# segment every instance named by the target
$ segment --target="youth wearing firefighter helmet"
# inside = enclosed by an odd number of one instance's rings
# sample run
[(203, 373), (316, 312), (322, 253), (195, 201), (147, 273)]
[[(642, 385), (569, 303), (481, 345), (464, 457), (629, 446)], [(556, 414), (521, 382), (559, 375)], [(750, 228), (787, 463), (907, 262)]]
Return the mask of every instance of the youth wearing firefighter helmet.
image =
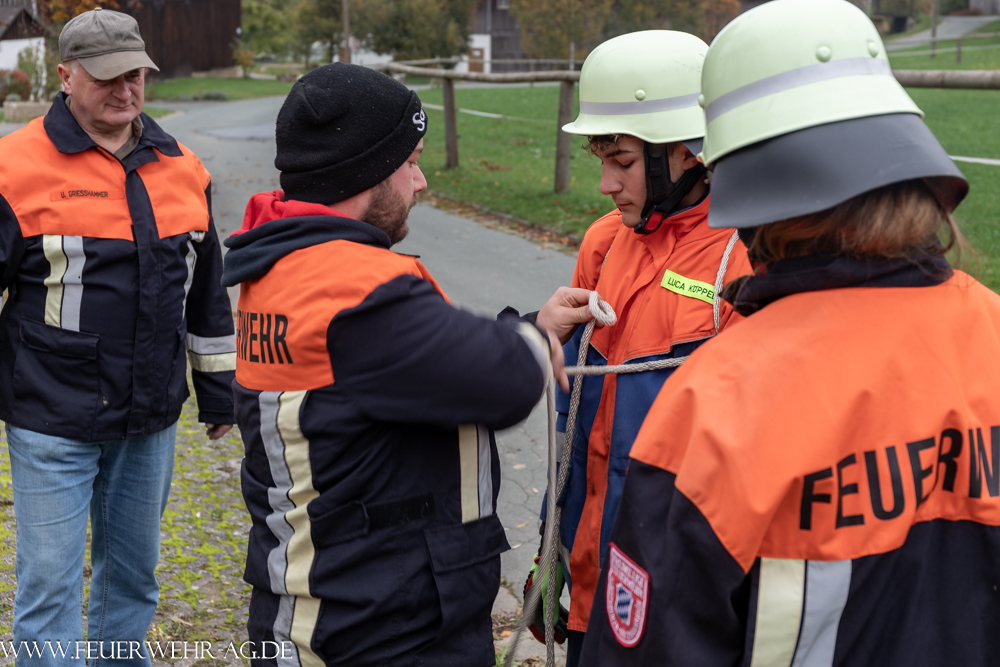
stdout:
[(637, 438), (588, 630), (582, 665), (646, 665), (995, 665), (1000, 608), (995, 588), (1000, 577), (1000, 364), (1000, 297), (948, 263), (937, 231), (962, 242), (950, 214), (969, 190), (966, 181), (921, 119), (920, 112), (894, 78), (879, 34), (863, 11), (842, 0), (773, 0), (737, 18), (715, 38), (702, 73), (707, 132), (703, 158), (713, 172), (712, 227), (739, 227), (759, 271), (726, 287), (726, 296), (747, 319), (708, 345), (666, 383)]
[[(581, 245), (572, 288), (560, 288), (538, 314), (537, 323), (561, 338), (567, 358), (576, 359), (583, 330), (575, 325), (590, 318), (585, 308), (590, 290), (596, 290), (617, 313), (616, 325), (595, 329), (588, 353), (588, 365), (630, 364), (687, 356), (736, 319), (730, 305), (719, 302), (715, 294), (718, 283), (750, 272), (745, 250), (730, 230), (712, 230), (707, 223), (710, 199), (703, 166), (696, 159), (704, 133), (703, 114), (699, 104), (701, 66), (708, 46), (694, 35), (673, 31), (655, 30), (627, 34), (602, 43), (587, 57), (581, 72), (579, 117), (562, 129), (589, 138), (589, 149), (602, 160), (601, 193), (612, 197), (618, 208), (592, 224)], [(572, 591), (568, 620), (561, 611), (569, 633), (568, 666), (578, 660), (610, 528), (617, 509), (630, 448), (649, 407), (673, 368), (619, 375), (595, 376), (583, 378), (582, 399), (575, 431), (570, 473), (564, 494), (558, 501), (563, 508), (560, 535), (561, 564)], [(559, 397), (560, 431), (564, 431), (569, 394)], [(536, 637), (542, 636), (542, 614), (536, 617)], [(541, 517), (544, 522), (547, 509), (543, 502)]]

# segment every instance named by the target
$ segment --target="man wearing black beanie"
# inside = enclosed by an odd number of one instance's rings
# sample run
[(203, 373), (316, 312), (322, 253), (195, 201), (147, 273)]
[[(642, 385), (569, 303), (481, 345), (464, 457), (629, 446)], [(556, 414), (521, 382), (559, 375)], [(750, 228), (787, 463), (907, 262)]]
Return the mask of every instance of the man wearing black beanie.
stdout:
[(565, 387), (560, 344), (534, 325), (514, 319), (493, 321), (456, 309), (418, 259), (393, 253), (389, 247), (406, 236), (409, 211), (426, 182), (417, 164), (428, 122), (417, 95), (387, 76), (362, 67), (337, 63), (314, 70), (296, 83), (279, 113), (276, 135), (282, 190), (252, 197), (241, 229), (228, 239), (223, 284), (240, 284), (236, 383), (237, 417), (246, 449), (242, 473), (243, 494), (252, 519), (245, 578), (253, 587), (247, 631), (258, 656), (251, 664), (299, 667), (326, 665), (446, 665), (484, 667), (495, 665), (490, 612), (500, 581), (500, 553), (510, 548), (495, 510), (501, 478), (494, 431), (524, 420), (544, 392), (550, 364)]

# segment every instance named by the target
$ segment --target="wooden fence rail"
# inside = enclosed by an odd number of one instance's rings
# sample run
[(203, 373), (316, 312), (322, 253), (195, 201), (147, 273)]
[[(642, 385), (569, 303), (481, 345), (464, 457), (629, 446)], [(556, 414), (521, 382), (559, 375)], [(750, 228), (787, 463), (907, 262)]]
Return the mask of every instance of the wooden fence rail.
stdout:
[[(568, 192), (570, 179), (570, 158), (572, 151), (572, 136), (561, 131), (563, 125), (573, 120), (574, 84), (580, 79), (580, 70), (495, 73), (462, 72), (413, 66), (413, 62), (432, 64), (442, 64), (455, 61), (451, 59), (432, 59), (424, 61), (393, 62), (372, 66), (382, 71), (442, 79), (442, 86), (445, 126), (446, 166), (451, 169), (459, 166), (456, 104), (454, 86), (455, 80), (497, 83), (560, 82), (554, 187), (556, 193)], [(894, 70), (893, 74), (904, 87), (922, 88), (1000, 90), (1000, 70)]]

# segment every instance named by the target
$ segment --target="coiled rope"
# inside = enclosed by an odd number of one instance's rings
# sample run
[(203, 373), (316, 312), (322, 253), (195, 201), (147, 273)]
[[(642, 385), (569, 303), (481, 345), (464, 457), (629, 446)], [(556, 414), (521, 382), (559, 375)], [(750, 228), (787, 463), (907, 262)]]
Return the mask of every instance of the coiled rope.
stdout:
[[(551, 370), (546, 390), (549, 452), (548, 469), (547, 512), (541, 559), (536, 575), (540, 577), (528, 591), (524, 610), (505, 659), (505, 667), (512, 667), (515, 653), (524, 631), (531, 623), (536, 614), (543, 582), (553, 584), (544, 586), (547, 592), (544, 617), (546, 652), (546, 665), (555, 666), (554, 620), (552, 610), (556, 609), (555, 567), (562, 507), (557, 506), (556, 499), (562, 495), (568, 477), (576, 424), (582, 392), (583, 381), (573, 382), (563, 446), (557, 476), (555, 462), (557, 447), (555, 384)], [(588, 366), (586, 362), (592, 335), (596, 325), (613, 326), (617, 323), (617, 316), (613, 309), (596, 291), (590, 291), (588, 307), (593, 319), (587, 323), (581, 338), (576, 366), (565, 367), (566, 375), (583, 376), (633, 373), (679, 367), (688, 357), (666, 359), (630, 364)], [(731, 253), (738, 239), (738, 234), (734, 231), (725, 249), (714, 284), (713, 315), (716, 335), (721, 325), (720, 294)]]

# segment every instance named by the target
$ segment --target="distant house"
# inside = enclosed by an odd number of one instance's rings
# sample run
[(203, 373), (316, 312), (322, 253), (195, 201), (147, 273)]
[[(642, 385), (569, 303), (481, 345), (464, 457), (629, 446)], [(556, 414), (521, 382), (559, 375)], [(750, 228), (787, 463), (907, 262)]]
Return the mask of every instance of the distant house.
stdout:
[(1000, 0), (970, 0), (970, 9), (979, 9), (984, 15), (995, 15), (1000, 14)]
[(501, 72), (511, 70), (513, 66), (497, 63), (491, 68), (489, 64), (476, 66), (476, 60), (524, 59), (525, 55), (521, 49), (521, 35), (518, 23), (509, 13), (509, 0), (478, 0), (474, 25), (471, 36), (469, 60), (469, 69), (491, 72)]
[(139, 2), (119, 0), (121, 10), (133, 16), (138, 22), (141, 34), (146, 44), (146, 51), (159, 68), (158, 79), (188, 76), (193, 72), (229, 67), (233, 65), (233, 42), (237, 39), (241, 18), (241, 0), (143, 0)]
[(46, 29), (35, 17), (33, 3), (29, 0), (0, 0), (0, 70), (9, 70), (16, 67), (18, 53), (27, 47), (35, 47), (42, 46)]

